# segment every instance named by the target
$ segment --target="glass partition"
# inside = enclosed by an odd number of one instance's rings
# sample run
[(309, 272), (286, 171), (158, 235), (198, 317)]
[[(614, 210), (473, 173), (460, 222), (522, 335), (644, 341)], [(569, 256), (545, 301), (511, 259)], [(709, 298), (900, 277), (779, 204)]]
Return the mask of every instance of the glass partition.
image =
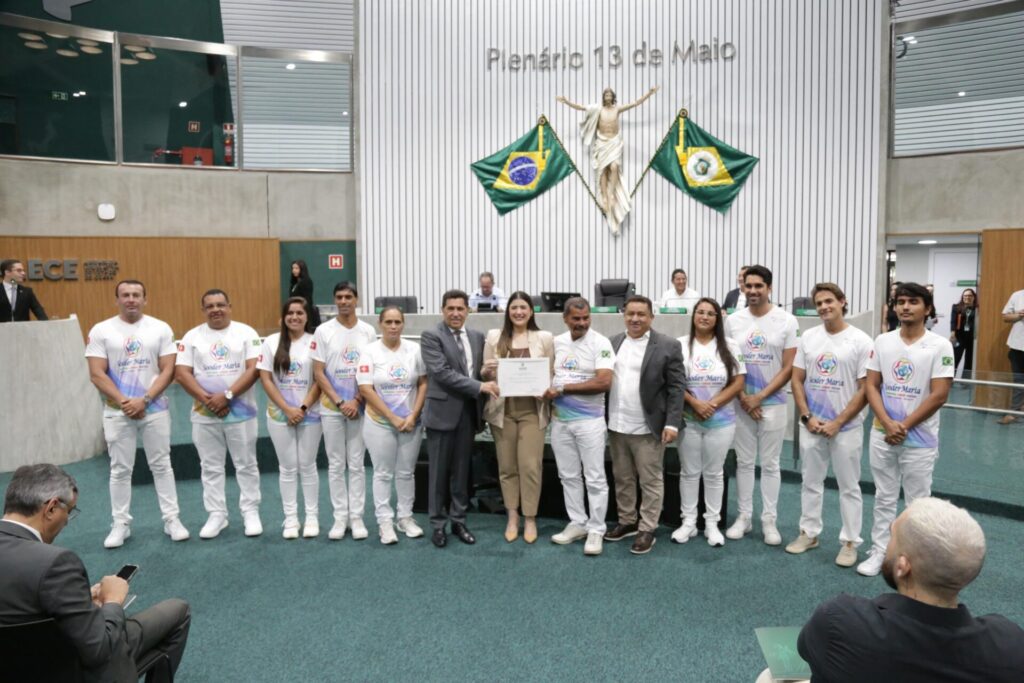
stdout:
[(114, 88), (111, 61), (113, 33), (68, 26), (54, 22), (37, 22), (32, 29), (9, 22), (0, 25), (0, 117), (0, 153), (37, 157), (50, 157), (113, 162), (115, 158)]
[(243, 153), (247, 168), (352, 170), (352, 87), (351, 66), (346, 57), (336, 53), (263, 49), (244, 47), (241, 60), (242, 75), (241, 84), (243, 120)]

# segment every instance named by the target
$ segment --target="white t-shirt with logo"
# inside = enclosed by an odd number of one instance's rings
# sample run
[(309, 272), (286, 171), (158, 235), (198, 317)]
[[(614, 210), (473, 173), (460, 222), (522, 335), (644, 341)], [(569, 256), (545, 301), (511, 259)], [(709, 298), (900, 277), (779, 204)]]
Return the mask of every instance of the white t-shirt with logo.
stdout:
[[(949, 339), (928, 331), (919, 339), (909, 346), (902, 340), (899, 329), (877, 336), (866, 369), (881, 372), (881, 394), (886, 412), (891, 419), (901, 421), (913, 413), (930, 394), (930, 383), (933, 378), (953, 378), (955, 373), (953, 348)], [(903, 445), (908, 447), (937, 448), (940, 422), (940, 411), (936, 411), (932, 416), (909, 430)], [(884, 428), (876, 415), (872, 428), (883, 433)]]
[[(746, 365), (745, 394), (759, 393), (781, 371), (783, 352), (798, 346), (798, 324), (795, 317), (778, 306), (774, 306), (764, 315), (756, 318), (749, 308), (738, 310), (726, 319), (726, 333), (740, 346), (742, 362)], [(762, 405), (780, 405), (786, 403), (784, 388), (780, 389), (762, 401)]]
[[(150, 386), (159, 375), (158, 358), (175, 353), (173, 333), (169, 324), (144, 314), (136, 323), (129, 323), (116, 316), (95, 324), (88, 334), (85, 357), (105, 358), (108, 363), (107, 374), (124, 396), (128, 398), (141, 398), (145, 396)], [(147, 415), (169, 409), (167, 395), (160, 395), (146, 409)], [(104, 396), (105, 414), (112, 415), (122, 414), (121, 406), (108, 397)]]
[[(1013, 349), (1024, 351), (1024, 319), (1013, 322), (1007, 341), (1007, 346)], [(1002, 314), (1006, 315), (1024, 310), (1024, 290), (1019, 290), (1012, 294), (1002, 312)]]
[[(868, 358), (873, 347), (873, 341), (865, 332), (851, 326), (836, 334), (829, 334), (823, 324), (804, 332), (799, 341), (799, 347), (794, 360), (794, 367), (805, 371), (804, 387), (809, 410), (814, 417), (824, 421), (834, 420), (848, 405), (857, 391), (857, 381), (866, 377)], [(863, 410), (841, 427), (841, 432), (861, 427), (864, 419)]]
[[(290, 364), (283, 376), (274, 370), (274, 358), (281, 337), (280, 333), (274, 333), (265, 339), (258, 358), (257, 368), (271, 373), (275, 384), (289, 407), (301, 407), (314, 382), (311, 354), (311, 347), (314, 342), (313, 335), (306, 333), (298, 340), (292, 341), (289, 351)], [(287, 425), (287, 416), (272, 400), (268, 400), (267, 417), (275, 422)], [(317, 405), (309, 406), (303, 423), (315, 423), (320, 421), (320, 413)]]
[[(319, 326), (315, 331), (312, 359), (324, 363), (324, 371), (334, 390), (344, 402), (350, 400), (358, 396), (356, 373), (360, 354), (363, 347), (376, 341), (376, 334), (372, 326), (360, 320), (352, 329), (346, 327), (334, 318)], [(325, 415), (341, 416), (340, 410), (324, 392), (320, 402)]]
[[(246, 361), (258, 358), (261, 345), (259, 336), (254, 329), (247, 325), (232, 321), (225, 329), (216, 330), (205, 324), (193, 328), (179, 341), (176, 365), (190, 367), (197, 382), (206, 391), (212, 394), (222, 393), (230, 388), (245, 371)], [(191, 422), (212, 424), (242, 422), (256, 417), (257, 409), (255, 390), (251, 388), (245, 392), (234, 397), (229, 403), (230, 411), (224, 418), (219, 418), (198, 400), (194, 400), (191, 415)]]
[[(356, 377), (359, 385), (372, 385), (379, 396), (394, 414), (403, 418), (410, 416), (416, 403), (419, 378), (425, 375), (425, 367), (422, 360), (420, 346), (412, 341), (402, 340), (398, 349), (394, 351), (388, 348), (382, 341), (378, 340), (364, 347), (360, 356)], [(370, 404), (366, 404), (366, 415), (378, 424), (393, 430), (394, 428), (385, 416), (377, 413)]]
[[(679, 337), (681, 346), (686, 378), (686, 390), (699, 400), (708, 401), (718, 394), (727, 384), (728, 377), (726, 364), (719, 355), (717, 339), (712, 338), (707, 345), (694, 338), (692, 355), (690, 349), (690, 336)], [(726, 427), (736, 423), (735, 401), (730, 401), (720, 406), (708, 420), (702, 422), (693, 411), (692, 407), (686, 404), (684, 413), (688, 420), (706, 429), (716, 429)], [(742, 361), (739, 347), (734, 340), (726, 338), (727, 345), (737, 364), (732, 375), (743, 375), (747, 372), (745, 365)]]
[[(552, 382), (553, 388), (560, 388), (566, 385), (586, 382), (594, 378), (598, 370), (614, 370), (615, 356), (610, 340), (592, 329), (579, 339), (573, 342), (570, 332), (566, 332), (554, 338), (554, 376)], [(553, 418), (562, 421), (571, 421), (604, 417), (605, 409), (605, 396), (601, 394), (563, 394), (553, 400)]]

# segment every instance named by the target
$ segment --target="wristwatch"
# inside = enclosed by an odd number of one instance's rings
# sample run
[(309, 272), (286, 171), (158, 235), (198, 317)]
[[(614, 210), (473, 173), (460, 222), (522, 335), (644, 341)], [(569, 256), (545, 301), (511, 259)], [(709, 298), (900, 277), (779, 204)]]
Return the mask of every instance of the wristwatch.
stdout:
[(234, 396), (233, 392), (229, 389), (225, 391), (224, 390), (224, 395), (227, 400), (229, 401), (233, 400)]
[(147, 407), (152, 403), (153, 399), (148, 393), (142, 397), (144, 401), (145, 406)]
[(812, 414), (810, 413), (806, 413), (808, 414), (801, 415), (800, 418), (801, 423), (806, 426), (809, 422), (810, 418), (811, 420)]
[(300, 407), (300, 408), (304, 414), (305, 413), (308, 411), (308, 406), (304, 404), (303, 403)]

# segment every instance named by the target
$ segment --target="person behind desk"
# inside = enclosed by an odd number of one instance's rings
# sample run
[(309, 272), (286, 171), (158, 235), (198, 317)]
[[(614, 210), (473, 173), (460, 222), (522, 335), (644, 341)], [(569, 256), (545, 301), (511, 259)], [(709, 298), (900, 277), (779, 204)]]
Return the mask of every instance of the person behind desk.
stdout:
[(701, 296), (697, 290), (688, 287), (688, 277), (685, 270), (678, 268), (672, 272), (671, 277), (672, 286), (662, 294), (657, 303), (658, 307), (673, 308), (685, 308), (688, 312), (692, 312)]
[(479, 288), (473, 292), (469, 299), (468, 305), (471, 310), (476, 311), (488, 310), (501, 312), (505, 310), (507, 303), (507, 298), (502, 290), (494, 286), (494, 277), (492, 273), (485, 271), (479, 275)]
[[(483, 414), (494, 435), (502, 494), (508, 516), (505, 540), (512, 543), (518, 537), (519, 511), (525, 517), (523, 538), (532, 545), (537, 539), (536, 517), (540, 498), (545, 430), (549, 420), (550, 402), (531, 396), (521, 396), (488, 401)], [(552, 361), (554, 354), (552, 334), (539, 328), (534, 317), (532, 298), (518, 290), (509, 297), (502, 328), (489, 330), (485, 340), (482, 379), (497, 380), (498, 358), (546, 358)]]
[(944, 500), (926, 497), (915, 500), (892, 524), (891, 537), (881, 569), (887, 584), (898, 592), (883, 594), (873, 599), (842, 594), (820, 605), (800, 632), (797, 642), (798, 653), (810, 666), (813, 681), (898, 681), (902, 683), (931, 683), (937, 681), (984, 681), (988, 683), (1014, 683), (1024, 680), (1024, 629), (996, 613), (975, 618), (958, 596), (981, 572), (987, 546), (981, 526), (965, 511)]
[(48, 320), (48, 316), (36, 297), (32, 289), (23, 285), (26, 278), (25, 268), (21, 261), (14, 259), (8, 259), (0, 262), (0, 270), (3, 282), (3, 296), (0, 302), (0, 322), (28, 321), (30, 312), (39, 320)]
[(746, 298), (744, 288), (744, 277), (749, 266), (745, 265), (740, 268), (737, 278), (738, 287), (728, 292), (723, 300), (722, 308), (728, 310), (741, 309), (746, 307)]
[(169, 599), (128, 617), (122, 606), (128, 594), (128, 582), (116, 576), (106, 576), (92, 587), (81, 559), (72, 551), (51, 544), (77, 514), (78, 491), (75, 480), (59, 467), (50, 463), (18, 467), (6, 490), (3, 518), (0, 522), (0, 624), (13, 625), (51, 618), (76, 651), (86, 681), (138, 681), (140, 669), (157, 657), (166, 657), (166, 663), (151, 669), (146, 681), (170, 681), (178, 667), (185, 648), (190, 626), (190, 607), (181, 599)]

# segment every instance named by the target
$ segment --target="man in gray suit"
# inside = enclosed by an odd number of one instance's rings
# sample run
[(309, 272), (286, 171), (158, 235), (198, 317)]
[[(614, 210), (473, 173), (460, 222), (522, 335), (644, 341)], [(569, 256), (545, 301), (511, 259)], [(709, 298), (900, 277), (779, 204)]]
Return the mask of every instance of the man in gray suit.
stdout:
[(128, 593), (128, 582), (116, 576), (106, 576), (91, 588), (82, 562), (72, 551), (51, 545), (54, 539), (77, 514), (78, 491), (74, 479), (54, 464), (25, 465), (17, 469), (6, 491), (3, 518), (0, 522), (0, 624), (11, 625), (51, 618), (77, 652), (85, 680), (137, 682), (140, 671), (157, 658), (164, 660), (149, 670), (146, 682), (171, 680), (183, 655), (190, 624), (189, 604), (179, 599), (166, 600), (127, 618), (122, 607)]
[[(603, 537), (609, 541), (618, 541), (630, 536), (637, 536), (630, 550), (635, 554), (647, 554), (655, 543), (654, 534), (659, 522), (664, 494), (663, 461), (665, 445), (676, 440), (682, 427), (685, 383), (680, 341), (650, 329), (654, 318), (652, 300), (642, 296), (632, 296), (626, 302), (624, 310), (626, 332), (613, 336), (610, 340), (616, 355), (612, 385), (607, 404), (610, 446), (619, 524)], [(642, 492), (638, 522), (637, 479)]]
[(436, 547), (443, 548), (447, 544), (446, 523), (451, 519), (453, 532), (463, 543), (474, 544), (475, 538), (466, 526), (470, 462), (475, 434), (482, 429), (482, 402), (489, 396), (498, 397), (499, 393), (496, 382), (481, 382), (479, 378), (483, 356), (484, 334), (463, 328), (468, 314), (468, 295), (460, 290), (448, 290), (442, 297), (442, 323), (421, 335), (421, 351), (428, 378), (427, 396), (421, 419), (426, 429), (429, 464), (429, 490), (428, 509), (433, 530), (432, 541)]

